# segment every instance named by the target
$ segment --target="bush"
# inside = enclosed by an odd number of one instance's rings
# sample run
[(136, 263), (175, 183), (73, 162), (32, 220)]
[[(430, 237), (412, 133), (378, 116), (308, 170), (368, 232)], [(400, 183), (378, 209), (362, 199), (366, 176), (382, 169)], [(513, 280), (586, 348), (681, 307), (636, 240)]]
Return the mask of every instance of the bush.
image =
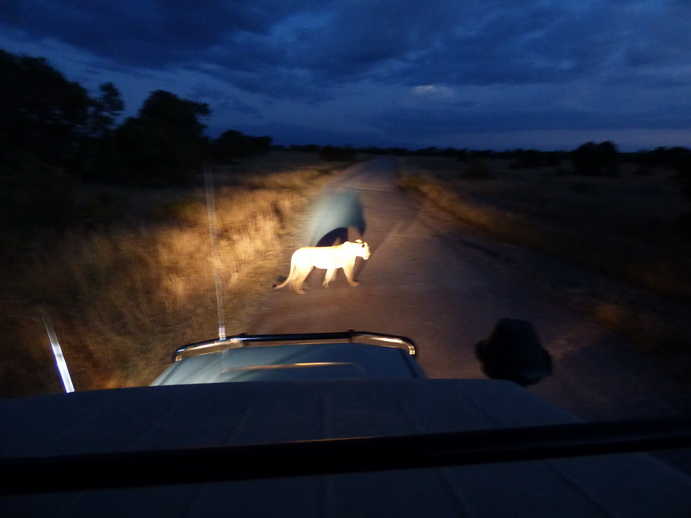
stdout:
[(469, 163), (460, 173), (459, 178), (470, 180), (485, 180), (492, 179), (494, 176), (490, 169), (484, 161), (480, 160), (476, 160)]
[(690, 199), (691, 199), (691, 162), (685, 166), (680, 166), (676, 171), (674, 177), (674, 181), (678, 184), (683, 195)]
[(691, 239), (691, 211), (682, 214), (677, 218), (677, 222), (680, 230), (686, 237)]
[(616, 165), (619, 159), (619, 154), (615, 145), (609, 141), (598, 144), (591, 142), (582, 145), (570, 153), (570, 158), (575, 170), (576, 174), (588, 176), (618, 176)]
[(270, 151), (272, 142), (271, 137), (253, 137), (245, 135), (238, 131), (232, 130), (228, 130), (218, 137), (211, 145), (211, 150), (214, 161), (219, 164), (231, 163), (237, 159), (255, 155), (260, 155)]
[(195, 224), (199, 210), (195, 201), (187, 199), (172, 199), (160, 203), (151, 209), (149, 216), (154, 222), (165, 223), (178, 224), (182, 226), (187, 226)]
[(355, 150), (351, 148), (347, 147), (340, 147), (326, 146), (320, 149), (319, 156), (320, 159), (326, 161), (355, 161)]

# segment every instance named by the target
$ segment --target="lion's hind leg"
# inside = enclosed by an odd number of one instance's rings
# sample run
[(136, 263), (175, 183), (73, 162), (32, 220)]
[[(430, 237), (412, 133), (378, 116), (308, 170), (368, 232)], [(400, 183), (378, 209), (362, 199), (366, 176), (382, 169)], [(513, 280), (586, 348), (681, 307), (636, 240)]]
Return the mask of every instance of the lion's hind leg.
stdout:
[(304, 282), (311, 272), (313, 268), (311, 268), (303, 272), (298, 272), (293, 283), (293, 287), (296, 293), (301, 294), (305, 294), (305, 291), (301, 288)]
[(325, 278), (323, 282), (323, 287), (328, 287), (330, 283), (334, 280), (337, 274), (337, 268), (333, 267), (335, 268), (329, 268), (325, 274)]
[(302, 289), (302, 285), (304, 281), (304, 279), (299, 279), (294, 282), (293, 287), (294, 289), (297, 294), (305, 294), (306, 292)]
[(290, 284), (294, 284), (298, 270), (296, 259), (296, 251), (291, 258), (291, 262), (289, 274), (285, 280), (279, 284), (277, 283), (273, 284), (272, 289), (280, 289)]

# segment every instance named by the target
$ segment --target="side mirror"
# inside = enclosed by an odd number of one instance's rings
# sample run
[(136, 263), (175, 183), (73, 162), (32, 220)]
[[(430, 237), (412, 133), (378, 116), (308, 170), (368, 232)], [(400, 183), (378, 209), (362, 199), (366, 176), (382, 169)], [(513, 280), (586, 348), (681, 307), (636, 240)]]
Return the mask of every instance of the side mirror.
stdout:
[(537, 335), (531, 323), (525, 320), (513, 319), (502, 319), (496, 325), (489, 338), (478, 343), (475, 350), (477, 357), (482, 364), (483, 370), (488, 377), (513, 381), (523, 386), (527, 386), (537, 383), (552, 372), (552, 360), (548, 352), (543, 348)]

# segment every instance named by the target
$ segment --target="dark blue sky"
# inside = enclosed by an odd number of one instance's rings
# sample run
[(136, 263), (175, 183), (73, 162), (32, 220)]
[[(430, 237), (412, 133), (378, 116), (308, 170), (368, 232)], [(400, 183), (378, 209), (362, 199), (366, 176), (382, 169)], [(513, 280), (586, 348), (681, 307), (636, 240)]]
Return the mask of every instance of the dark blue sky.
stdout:
[(207, 122), (211, 136), (232, 128), (254, 136), (271, 135), (277, 144), (318, 144), (489, 149), (572, 149), (585, 142), (612, 140), (623, 150), (649, 149), (658, 146), (691, 146), (691, 0), (291, 0), (0, 0), (0, 48), (9, 52), (43, 57), (70, 79), (95, 92), (98, 84), (112, 80), (123, 94), (129, 114), (134, 115), (150, 92), (161, 88), (187, 99), (208, 103), (214, 115)]

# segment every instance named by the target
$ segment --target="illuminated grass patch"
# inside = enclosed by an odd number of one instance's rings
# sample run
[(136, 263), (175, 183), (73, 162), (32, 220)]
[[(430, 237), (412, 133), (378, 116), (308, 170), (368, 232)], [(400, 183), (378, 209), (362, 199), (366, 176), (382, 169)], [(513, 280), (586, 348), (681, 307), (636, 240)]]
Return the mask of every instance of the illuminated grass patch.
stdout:
[[(35, 243), (27, 243), (21, 260), (7, 267), (1, 280), (4, 293), (0, 323), (5, 337), (0, 389), (4, 396), (61, 391), (38, 309), (47, 311), (54, 323), (77, 390), (146, 385), (169, 363), (171, 351), (183, 343), (212, 338), (217, 330), (217, 313), (212, 252), (204, 185), (202, 181), (197, 188), (139, 192), (130, 199), (131, 222), (93, 231), (69, 231), (55, 235), (35, 236)], [(291, 242), (300, 215), (312, 195), (322, 187), (335, 169), (322, 165), (314, 155), (283, 153), (281, 157), (269, 156), (217, 170), (215, 195), (218, 236), (218, 269), (222, 283), (226, 327), (229, 333), (243, 332), (243, 321), (251, 314), (258, 297), (269, 288)]]

